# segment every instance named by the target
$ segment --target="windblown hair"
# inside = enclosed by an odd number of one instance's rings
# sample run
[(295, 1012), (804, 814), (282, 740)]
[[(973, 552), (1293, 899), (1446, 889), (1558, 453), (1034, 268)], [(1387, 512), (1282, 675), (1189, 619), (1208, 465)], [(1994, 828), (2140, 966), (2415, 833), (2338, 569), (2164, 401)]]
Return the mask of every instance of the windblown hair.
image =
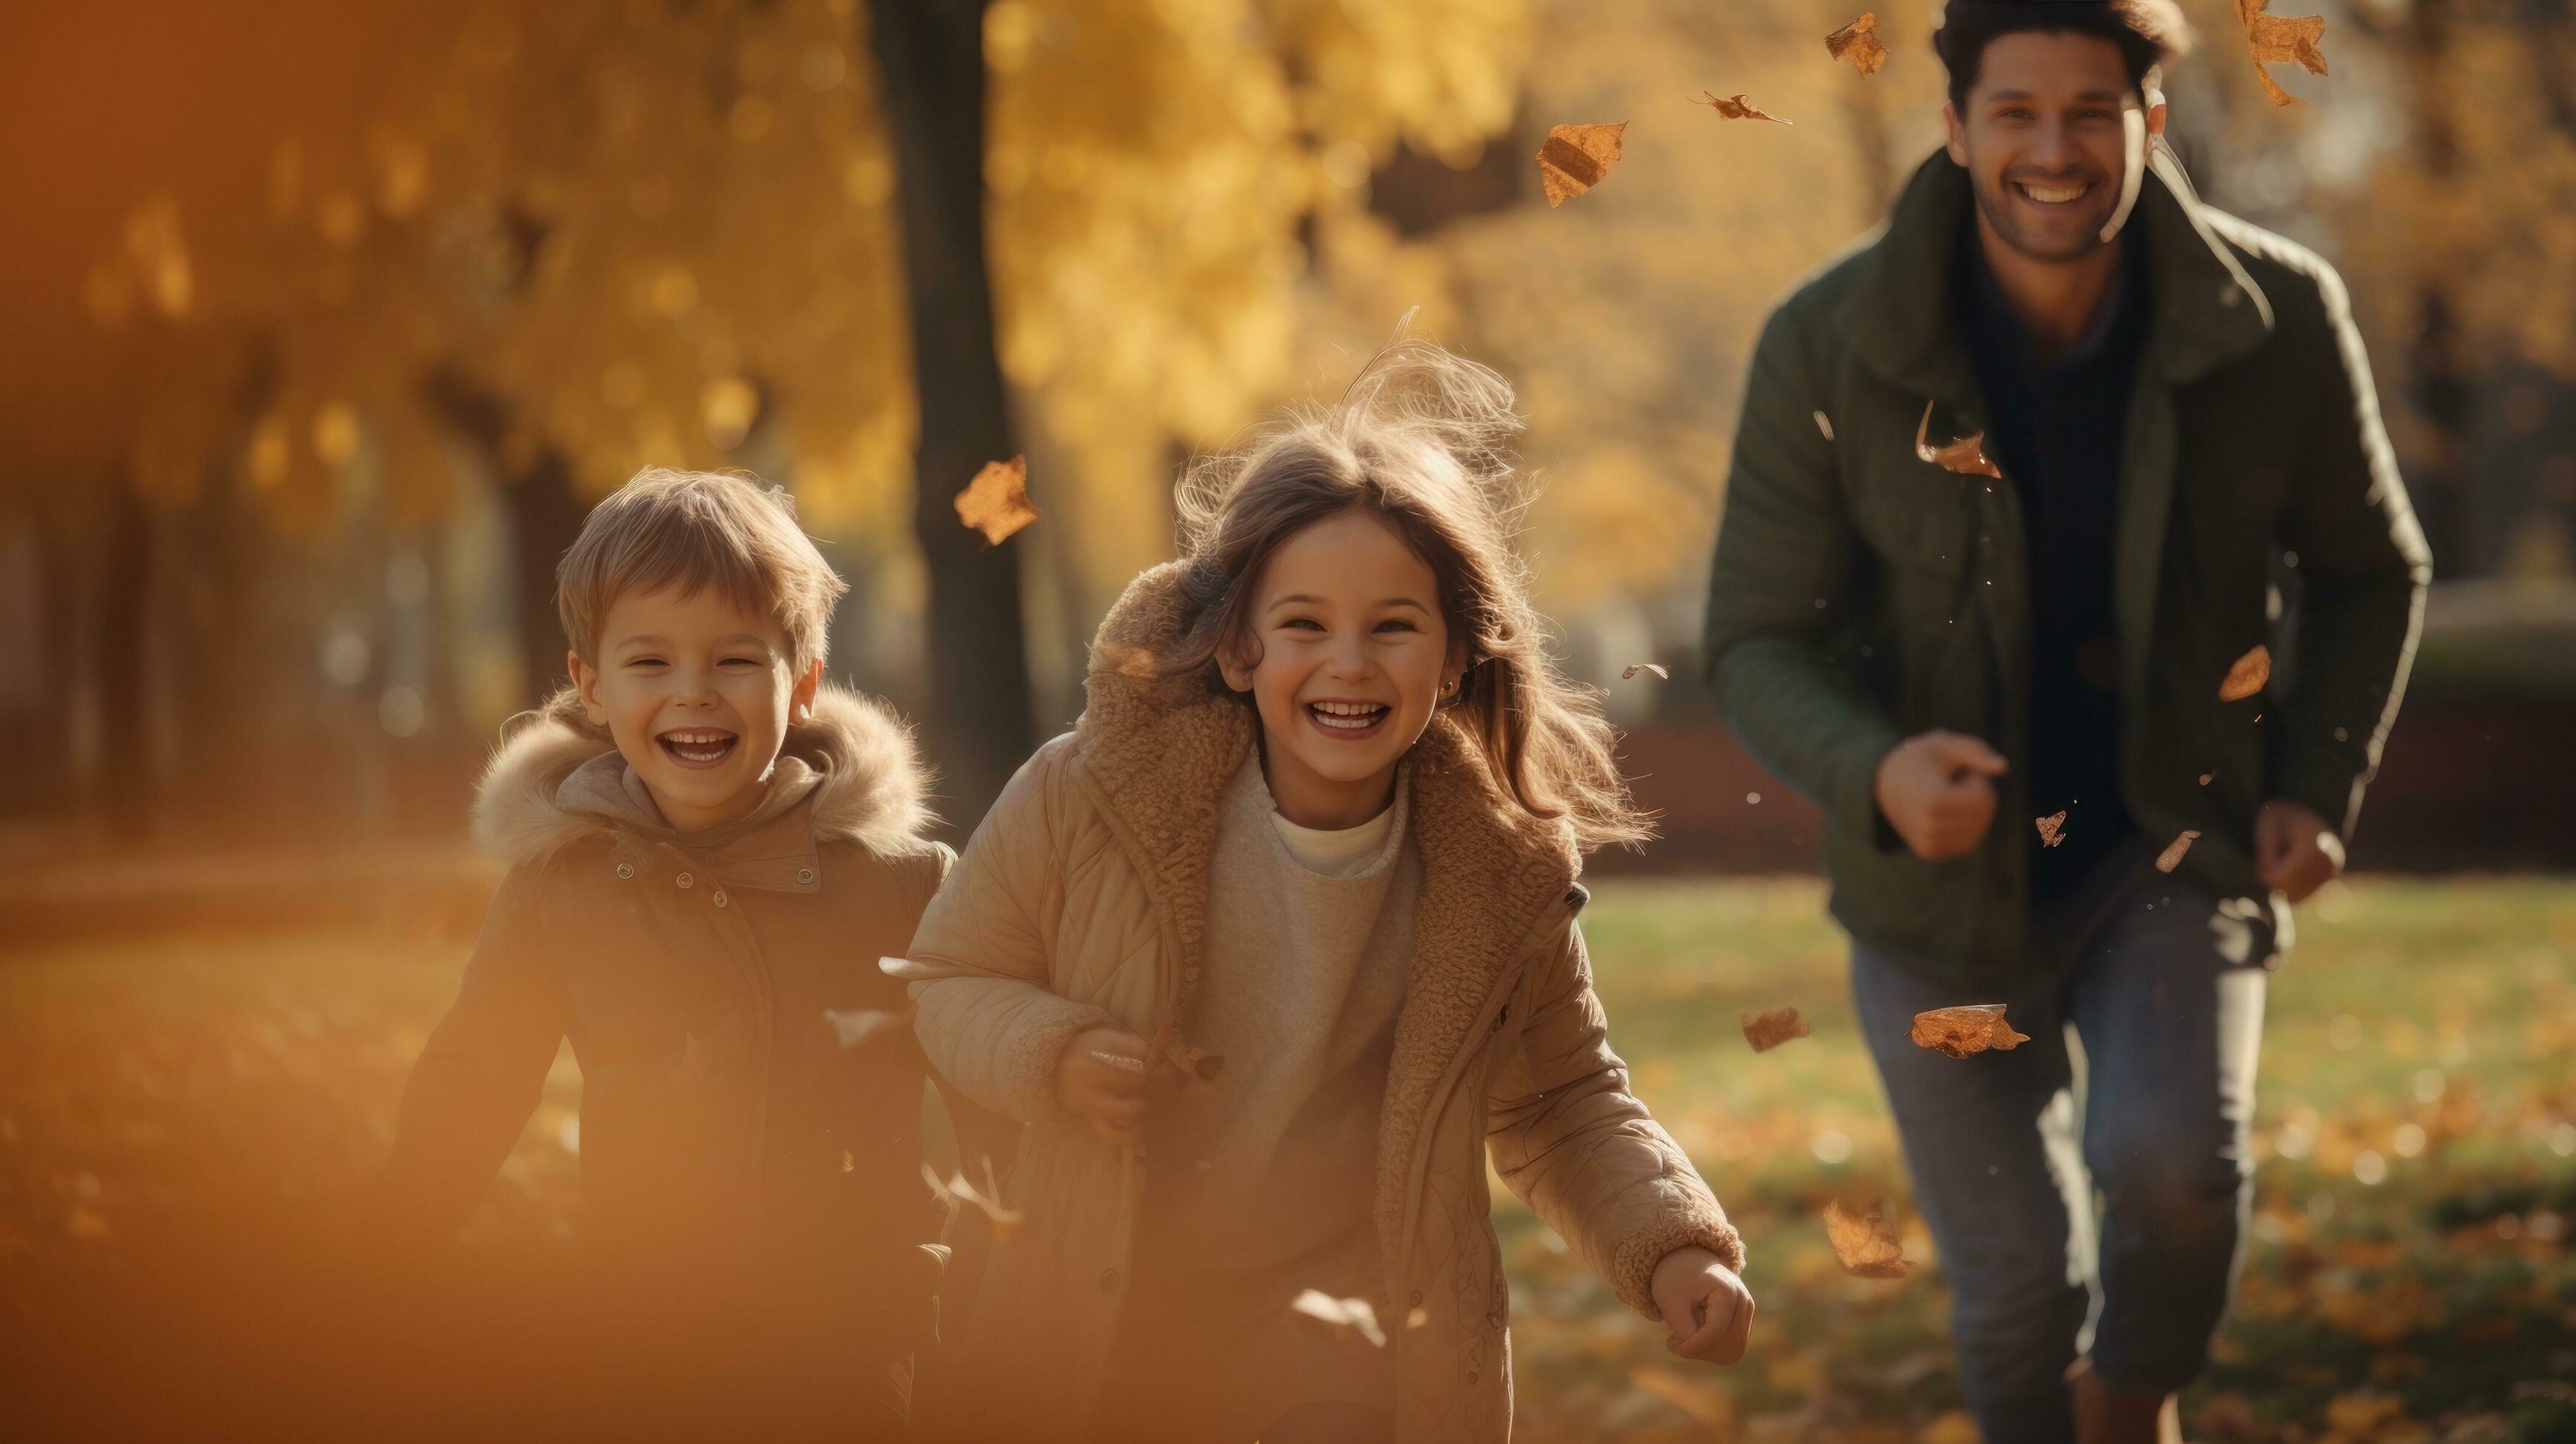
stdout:
[(2131, 87), (2146, 90), (2160, 66), (2190, 51), (2192, 31), (2175, 0), (1949, 0), (1932, 38), (1934, 48), (1948, 71), (1948, 96), (1955, 110), (1965, 115), (1968, 95), (1978, 80), (1986, 47), (2000, 36), (2023, 32), (2076, 33), (2110, 40), (2121, 50)]
[(1512, 531), (1528, 499), (1508, 446), (1520, 424), (1509, 383), (1486, 367), (1400, 333), (1330, 406), (1297, 407), (1264, 427), (1244, 447), (1191, 462), (1177, 494), (1186, 563), (1182, 641), (1161, 663), (1167, 675), (1201, 677), (1214, 692), (1243, 699), (1222, 680), (1219, 656), (1258, 656), (1250, 617), (1267, 563), (1290, 538), (1315, 524), (1361, 509), (1386, 522), (1431, 569), (1452, 644), (1463, 641), (1468, 666), (1446, 707), (1477, 746), (1498, 788), (1534, 817), (1569, 822), (1583, 848), (1638, 844), (1652, 834), (1614, 764), (1615, 737), (1592, 692), (1562, 677), (1548, 653), (1542, 620), (1530, 605), (1527, 570), (1511, 546)]
[(557, 599), (562, 629), (577, 652), (594, 666), (606, 616), (620, 596), (669, 588), (687, 596), (710, 590), (745, 611), (775, 619), (789, 643), (792, 663), (799, 672), (827, 655), (831, 608), (849, 589), (796, 521), (793, 497), (747, 476), (647, 467), (593, 509), (559, 565)]

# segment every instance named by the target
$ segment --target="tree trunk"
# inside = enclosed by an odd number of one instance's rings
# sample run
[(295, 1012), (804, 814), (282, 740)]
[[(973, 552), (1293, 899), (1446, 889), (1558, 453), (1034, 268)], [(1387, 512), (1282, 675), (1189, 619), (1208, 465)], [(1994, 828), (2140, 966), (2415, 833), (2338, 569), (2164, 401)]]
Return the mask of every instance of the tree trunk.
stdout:
[(1017, 454), (997, 353), (984, 218), (985, 73), (981, 42), (986, 0), (872, 0), (870, 30), (896, 164), (896, 188), (920, 417), (915, 524), (929, 579), (926, 665), (930, 704), (925, 740), (945, 779), (941, 812), (959, 830), (970, 830), (1034, 744), (1017, 552), (988, 546), (959, 522), (951, 501), (983, 464)]

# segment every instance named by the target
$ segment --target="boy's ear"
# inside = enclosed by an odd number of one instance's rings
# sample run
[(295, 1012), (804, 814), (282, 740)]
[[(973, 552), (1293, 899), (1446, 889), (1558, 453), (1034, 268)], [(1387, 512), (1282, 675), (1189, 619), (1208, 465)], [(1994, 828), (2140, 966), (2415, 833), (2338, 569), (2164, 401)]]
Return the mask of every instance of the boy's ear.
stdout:
[(812, 721), (815, 699), (821, 682), (823, 665), (819, 658), (809, 663), (793, 688), (789, 713), (792, 722), (801, 724)]
[(599, 672), (586, 663), (577, 650), (567, 652), (567, 666), (585, 710), (588, 720), (595, 726), (606, 727), (608, 719), (605, 708), (598, 695)]

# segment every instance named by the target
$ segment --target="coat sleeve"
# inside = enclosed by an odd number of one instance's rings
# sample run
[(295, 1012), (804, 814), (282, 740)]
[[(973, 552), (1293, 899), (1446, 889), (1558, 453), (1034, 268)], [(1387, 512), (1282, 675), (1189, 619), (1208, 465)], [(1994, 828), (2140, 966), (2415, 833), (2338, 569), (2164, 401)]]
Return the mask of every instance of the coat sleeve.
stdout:
[(1745, 1252), (1738, 1234), (1684, 1152), (1631, 1092), (1627, 1066), (1607, 1045), (1605, 1016), (1594, 991), (1581, 931), (1570, 916), (1514, 1001), (1527, 1007), (1518, 1044), (1491, 1078), (1488, 1150), (1501, 1179), (1608, 1281), (1622, 1301), (1654, 1321), (1662, 1318), (1649, 1290), (1655, 1268), (1673, 1249), (1703, 1246), (1740, 1273)]
[(393, 1144), (379, 1182), (380, 1214), (397, 1237), (414, 1240), (449, 1236), (469, 1216), (522, 1133), (572, 1018), (570, 1001), (550, 958), (530, 897), (531, 879), (516, 868), (504, 878), (465, 970), (457, 998), (424, 1045), (404, 1093)]
[(1837, 827), (1892, 847), (1894, 834), (1881, 828), (1874, 792), (1877, 766), (1903, 735), (1853, 673), (1823, 660), (1822, 639), (1838, 608), (1818, 604), (1844, 600), (1864, 559), (1863, 542), (1844, 508), (1831, 443), (1819, 421), (1826, 403), (1802, 356), (1801, 319), (1785, 306), (1766, 325), (1752, 359), (1712, 568), (1704, 640), (1704, 678), (1720, 711), (1760, 760), (1816, 802)]
[(1027, 1124), (1069, 1123), (1055, 1095), (1056, 1065), (1068, 1040), (1094, 1026), (1116, 1026), (1106, 1011), (1053, 993), (1053, 943), (1063, 908), (1062, 859), (1057, 843), (1063, 749), (1059, 744), (1043, 749), (1012, 780), (986, 816), (922, 920), (906, 958), (885, 960), (885, 971), (907, 982), (916, 1008), (915, 1028), (930, 1064), (943, 1079), (977, 1105)]
[(2347, 838), (2399, 707), (2415, 650), (2431, 573), (2431, 558), (2384, 431), (2371, 372), (2343, 282), (2329, 268), (2318, 279), (2329, 343), (2316, 437), (2294, 487), (2281, 535), (2303, 580), (2290, 687), (2282, 702), (2277, 771), (2268, 794), (2306, 805)]

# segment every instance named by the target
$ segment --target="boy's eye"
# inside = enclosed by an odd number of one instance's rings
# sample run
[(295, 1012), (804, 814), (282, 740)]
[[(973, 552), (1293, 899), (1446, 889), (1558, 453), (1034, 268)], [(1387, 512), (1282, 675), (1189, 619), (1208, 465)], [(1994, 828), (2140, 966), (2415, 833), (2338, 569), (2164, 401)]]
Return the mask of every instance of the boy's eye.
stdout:
[(656, 667), (665, 665), (663, 659), (653, 656), (640, 656), (628, 659), (627, 666), (632, 667)]
[(736, 656), (723, 659), (720, 665), (730, 666), (734, 665), (755, 666), (763, 665), (759, 658)]

